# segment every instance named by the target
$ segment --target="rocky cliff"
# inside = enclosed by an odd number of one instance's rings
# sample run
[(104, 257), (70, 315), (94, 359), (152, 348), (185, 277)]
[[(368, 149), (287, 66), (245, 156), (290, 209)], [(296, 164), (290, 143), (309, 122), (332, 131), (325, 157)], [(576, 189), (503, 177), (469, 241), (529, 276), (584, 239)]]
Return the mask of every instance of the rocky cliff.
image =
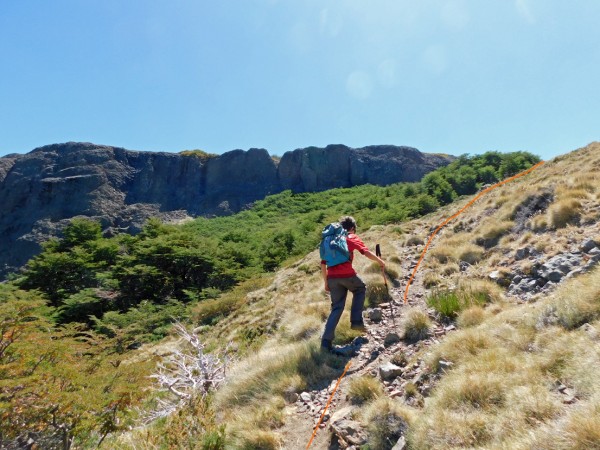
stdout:
[(354, 149), (341, 145), (332, 145), (325, 148), (311, 147), (288, 152), (277, 163), (264, 149), (236, 150), (209, 158), (169, 153), (141, 152), (87, 143), (66, 143), (42, 147), (23, 155), (10, 155), (0, 158), (0, 203), (2, 210), (0, 221), (0, 277), (21, 266), (40, 249), (39, 243), (58, 233), (73, 216), (85, 216), (99, 220), (107, 233), (118, 231), (137, 233), (147, 218), (154, 216), (167, 220), (183, 219), (190, 216), (231, 214), (268, 195), (289, 189), (295, 192), (317, 191), (368, 183), (382, 185), (403, 181), (417, 181), (426, 173), (448, 163), (451, 157), (421, 153), (414, 148), (391, 146), (372, 146)]

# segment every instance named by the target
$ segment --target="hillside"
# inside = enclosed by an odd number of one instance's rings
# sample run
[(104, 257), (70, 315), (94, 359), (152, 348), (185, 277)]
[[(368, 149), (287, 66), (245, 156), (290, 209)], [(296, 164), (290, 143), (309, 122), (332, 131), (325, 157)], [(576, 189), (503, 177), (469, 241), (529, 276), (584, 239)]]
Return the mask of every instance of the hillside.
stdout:
[[(25, 396), (18, 390), (32, 380), (54, 380), (44, 388), (53, 405), (62, 405), (54, 413), (78, 439), (101, 440), (106, 448), (305, 448), (328, 395), (348, 362), (352, 362), (325, 422), (311, 448), (338, 448), (353, 444), (386, 449), (405, 439), (410, 448), (593, 448), (598, 445), (598, 383), (592, 375), (598, 367), (598, 243), (600, 145), (594, 144), (546, 163), (532, 173), (488, 193), (447, 226), (434, 241), (409, 291), (408, 306), (402, 304), (406, 282), (432, 230), (467, 204), (482, 181), (466, 175), (491, 173), (485, 165), (498, 154), (463, 160), (428, 176), (420, 183), (379, 188), (373, 186), (300, 195), (280, 194), (257, 204), (255, 210), (213, 221), (204, 219), (178, 227), (151, 223), (138, 238), (97, 239), (96, 230), (81, 222), (67, 233), (65, 241), (49, 245), (39, 262), (53, 267), (64, 259), (79, 258), (100, 284), (72, 293), (59, 289), (47, 293), (54, 296), (53, 319), (63, 324), (61, 342), (41, 332), (49, 313), (19, 322), (31, 338), (28, 382), (9, 378), (0, 401), (29, 414), (16, 417), (43, 430), (45, 416), (35, 416), (47, 404), (36, 388)], [(356, 267), (368, 283), (367, 335), (351, 331), (345, 315), (338, 327), (336, 343), (349, 353), (344, 357), (321, 352), (317, 342), (330, 304), (322, 288), (316, 252), (308, 252), (322, 223), (356, 210), (360, 234), (369, 248), (381, 243), (390, 282), (389, 297), (379, 270), (357, 256)], [(138, 418), (127, 413), (132, 405), (151, 411), (170, 396), (145, 379), (157, 362), (175, 361), (181, 339), (137, 346), (168, 333), (164, 316), (187, 318), (214, 356), (231, 341), (226, 383), (214, 393), (188, 401), (177, 414), (141, 425)], [(232, 288), (195, 290), (174, 281), (182, 274), (180, 261), (206, 262), (214, 247), (233, 261), (265, 251), (236, 275), (243, 275)], [(20, 279), (24, 291), (7, 284), (0, 292), (15, 300), (3, 305), (3, 315), (12, 302), (35, 304), (41, 300)], [(67, 369), (40, 353), (39, 342), (73, 362)], [(233, 275), (211, 261), (215, 281)], [(141, 300), (138, 281), (155, 282), (143, 293), (153, 301)], [(97, 314), (87, 329), (74, 320)], [(520, 171), (503, 162), (502, 178)], [(77, 397), (85, 384), (88, 400), (83, 406)], [(475, 190), (456, 196), (470, 179)], [(78, 365), (86, 367), (87, 380), (75, 375)], [(4, 374), (22, 370), (9, 361)], [(270, 252), (290, 244), (291, 254)], [(238, 254), (222, 246), (236, 242)], [(79, 354), (70, 355), (67, 345), (77, 346)], [(244, 243), (242, 234), (230, 231), (243, 229), (250, 241)], [(53, 389), (68, 378), (67, 389)], [(6, 389), (13, 389), (13, 399), (7, 402)], [(106, 336), (97, 341), (93, 329)], [(36, 443), (44, 437), (29, 433)]]
[(384, 185), (405, 181), (419, 181), (424, 174), (448, 164), (453, 157), (422, 153), (413, 148), (388, 145), (375, 145), (356, 149), (341, 145), (330, 145), (325, 148), (310, 147), (287, 152), (280, 158), (272, 158), (265, 149), (235, 150), (218, 155), (208, 154), (199, 150), (170, 153), (132, 151), (117, 147), (71, 142), (40, 147), (24, 155), (10, 155), (0, 158), (0, 202), (3, 212), (0, 218), (0, 279), (19, 268), (29, 259), (40, 252), (40, 244), (51, 237), (59, 236), (72, 217), (85, 217), (99, 221), (106, 236), (124, 232), (137, 234), (149, 217), (156, 217), (169, 222), (177, 222), (199, 216), (231, 215), (272, 194), (288, 190), (295, 192), (312, 192), (367, 184)]
[[(216, 409), (240, 448), (305, 448), (330, 392), (347, 362), (352, 363), (311, 448), (406, 448), (422, 449), (489, 448), (590, 449), (600, 446), (600, 386), (595, 375), (600, 367), (600, 292), (598, 263), (600, 251), (600, 145), (596, 143), (548, 162), (529, 175), (488, 193), (436, 236), (409, 292), (408, 306), (402, 300), (408, 278), (432, 230), (471, 200), (467, 196), (425, 217), (398, 225), (374, 226), (361, 234), (369, 247), (381, 243), (393, 284), (390, 288), (391, 302), (385, 296), (381, 273), (364, 258), (356, 260), (358, 269), (368, 282), (370, 304), (366, 341), (350, 329), (345, 315), (338, 328), (337, 344), (357, 349), (357, 356), (339, 357), (320, 353), (318, 346), (319, 335), (329, 308), (321, 283), (316, 252), (278, 272), (270, 283), (245, 295), (242, 307), (203, 335), (207, 342), (225, 342), (244, 330), (249, 340), (259, 338), (259, 349), (236, 363), (226, 385), (216, 394)], [(185, 414), (159, 427), (159, 431), (186, 436), (181, 424), (195, 422)], [(118, 443), (134, 442), (142, 436), (135, 434)]]

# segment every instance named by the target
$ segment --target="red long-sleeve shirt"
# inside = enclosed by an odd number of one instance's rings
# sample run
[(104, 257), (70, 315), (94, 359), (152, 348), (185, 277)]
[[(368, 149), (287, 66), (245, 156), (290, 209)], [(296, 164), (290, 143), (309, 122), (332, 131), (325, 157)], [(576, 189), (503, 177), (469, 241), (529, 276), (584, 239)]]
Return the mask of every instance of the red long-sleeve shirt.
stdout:
[[(356, 234), (350, 233), (347, 237), (348, 248), (350, 253), (350, 260), (344, 263), (331, 267), (327, 267), (327, 278), (347, 278), (356, 276), (356, 273), (352, 266), (353, 256), (353, 251), (356, 250), (363, 254), (368, 250), (367, 246), (362, 241)], [(326, 264), (323, 259), (320, 264)]]

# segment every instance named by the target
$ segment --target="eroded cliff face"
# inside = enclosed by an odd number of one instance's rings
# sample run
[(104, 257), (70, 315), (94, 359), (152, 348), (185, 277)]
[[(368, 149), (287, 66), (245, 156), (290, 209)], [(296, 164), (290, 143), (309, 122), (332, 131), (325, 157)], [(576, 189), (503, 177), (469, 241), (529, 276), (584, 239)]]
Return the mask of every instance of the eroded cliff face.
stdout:
[(284, 154), (278, 167), (279, 181), (283, 189), (290, 189), (296, 192), (310, 192), (342, 187), (349, 187), (364, 184), (386, 185), (403, 181), (418, 181), (427, 173), (450, 162), (449, 157), (422, 153), (412, 147), (401, 147), (388, 145), (372, 146), (354, 149), (341, 145), (330, 145), (325, 148), (311, 147), (292, 151)]
[(332, 145), (325, 148), (310, 147), (285, 153), (278, 165), (264, 149), (236, 150), (209, 159), (170, 153), (141, 152), (87, 143), (66, 143), (42, 147), (24, 155), (10, 155), (0, 158), (0, 278), (20, 267), (40, 250), (39, 244), (50, 237), (58, 235), (72, 217), (83, 216), (99, 220), (106, 233), (121, 232), (137, 233), (149, 217), (158, 217), (164, 220), (178, 220), (200, 215), (216, 215), (231, 214), (268, 195), (290, 189), (295, 192), (319, 191), (368, 183), (382, 185), (403, 181), (417, 181), (426, 173), (450, 162), (452, 158), (422, 153), (410, 147), (374, 146), (354, 149), (341, 145)]

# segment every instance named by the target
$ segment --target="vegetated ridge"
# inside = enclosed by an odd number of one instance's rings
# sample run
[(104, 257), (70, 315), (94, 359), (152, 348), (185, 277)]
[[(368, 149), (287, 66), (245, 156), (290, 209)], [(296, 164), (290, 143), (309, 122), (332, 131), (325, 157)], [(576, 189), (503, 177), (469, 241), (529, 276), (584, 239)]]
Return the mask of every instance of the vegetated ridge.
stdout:
[(109, 146), (71, 142), (40, 147), (24, 155), (13, 154), (0, 158), (0, 202), (3, 211), (0, 217), (0, 278), (20, 267), (40, 250), (40, 243), (60, 234), (71, 218), (80, 216), (100, 221), (104, 234), (111, 235), (119, 232), (138, 233), (148, 218), (155, 217), (168, 221), (179, 221), (198, 216), (230, 215), (245, 208), (268, 195), (287, 190), (294, 192), (312, 192), (365, 184), (386, 185), (403, 181), (418, 181), (427, 173), (449, 163), (453, 157), (422, 153), (413, 148), (388, 145), (376, 145), (355, 149), (342, 145), (331, 145), (324, 148), (310, 147), (287, 152), (279, 159), (273, 159), (265, 149), (235, 150), (215, 156), (198, 150), (179, 153), (139, 152)]

